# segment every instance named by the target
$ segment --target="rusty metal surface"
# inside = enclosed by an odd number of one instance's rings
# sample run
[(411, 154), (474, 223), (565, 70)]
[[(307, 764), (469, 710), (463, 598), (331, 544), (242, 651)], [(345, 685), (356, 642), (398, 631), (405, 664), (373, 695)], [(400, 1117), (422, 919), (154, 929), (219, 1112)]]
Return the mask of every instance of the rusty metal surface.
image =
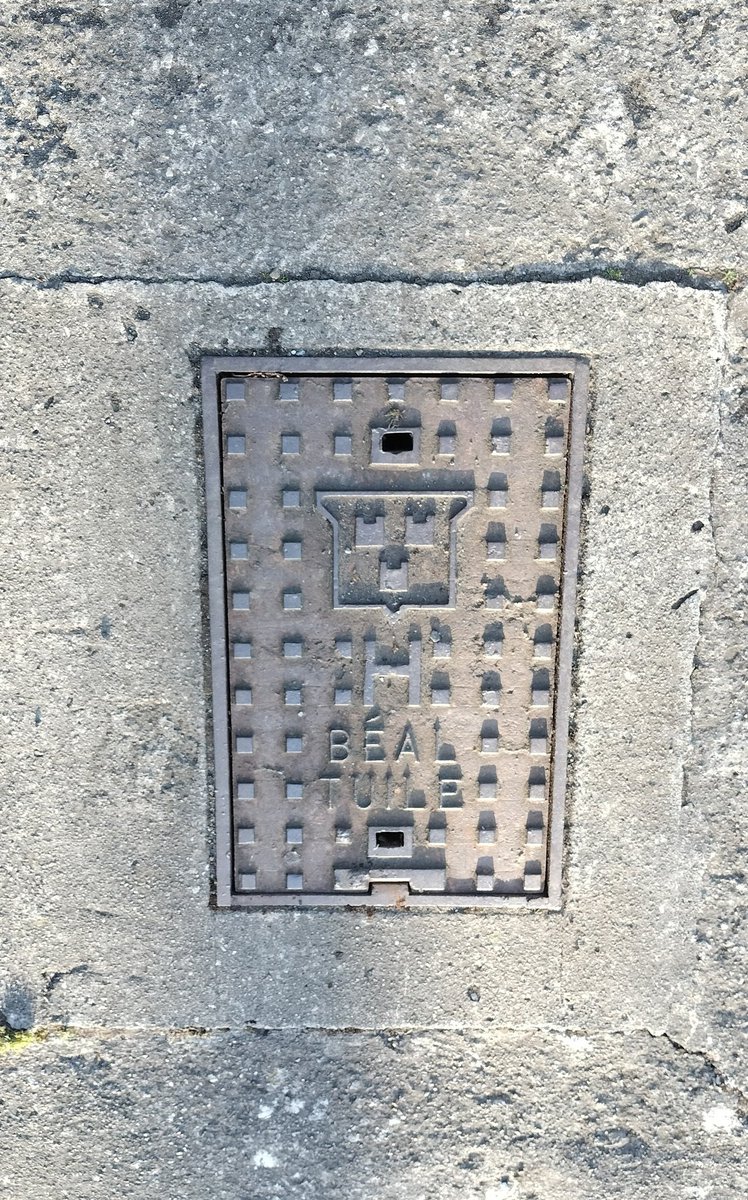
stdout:
[(350, 904), (548, 907), (559, 905), (570, 682), (586, 393), (586, 366), (575, 359), (206, 359), (203, 372), (217, 811), (217, 899), (220, 906)]

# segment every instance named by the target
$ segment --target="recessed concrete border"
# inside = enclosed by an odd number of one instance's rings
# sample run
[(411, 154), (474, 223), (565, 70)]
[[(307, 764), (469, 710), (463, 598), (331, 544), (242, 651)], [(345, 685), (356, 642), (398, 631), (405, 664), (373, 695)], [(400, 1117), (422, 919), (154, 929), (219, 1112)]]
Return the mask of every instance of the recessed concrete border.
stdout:
[[(707, 904), (701, 881), (735, 871), (734, 758), (714, 741), (722, 789), (706, 820), (693, 771), (684, 809), (684, 775), (692, 750), (694, 655), (699, 639), (699, 606), (715, 594), (709, 487), (719, 464), (718, 402), (723, 384), (725, 297), (661, 283), (640, 289), (595, 279), (586, 284), (454, 289), (314, 283), (243, 289), (125, 284), (38, 289), (5, 282), (6, 439), (9, 452), (6, 605), (15, 633), (3, 674), (7, 714), (4, 840), (10, 870), (3, 875), (4, 977), (27, 984), (40, 1020), (87, 1026), (311, 1025), (329, 1027), (423, 1025), (666, 1029), (678, 1004), (677, 1028), (683, 1041), (698, 1020), (698, 1045), (715, 1044), (726, 1062), (734, 1048), (719, 1013), (731, 1003), (719, 963), (732, 932), (720, 933), (696, 975), (693, 929), (729, 903), (730, 882), (714, 884)], [(420, 354), (509, 352), (518, 357), (585, 356), (591, 375), (582, 549), (584, 573), (578, 602), (561, 912), (510, 912), (418, 910), (275, 909), (246, 914), (214, 906), (210, 705), (205, 584), (207, 580), (199, 366), (201, 353), (259, 354), (273, 340), (291, 351), (303, 346)], [(723, 670), (706, 628), (698, 656)], [(145, 304), (150, 314), (133, 341), (124, 331)], [(739, 485), (724, 483), (721, 504), (738, 504)], [(726, 712), (725, 691), (713, 703)]]

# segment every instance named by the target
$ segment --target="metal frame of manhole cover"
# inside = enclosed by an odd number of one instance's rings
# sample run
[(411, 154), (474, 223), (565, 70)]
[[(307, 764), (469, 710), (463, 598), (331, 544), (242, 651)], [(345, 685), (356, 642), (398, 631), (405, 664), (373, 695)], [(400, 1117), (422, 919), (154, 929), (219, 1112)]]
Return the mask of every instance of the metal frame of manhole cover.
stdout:
[(569, 357), (399, 357), (317, 358), (302, 356), (204, 359), (203, 387), (215, 761), (217, 905), (224, 907), (347, 905), (558, 908), (560, 904), (566, 774), (588, 372), (585, 361)]

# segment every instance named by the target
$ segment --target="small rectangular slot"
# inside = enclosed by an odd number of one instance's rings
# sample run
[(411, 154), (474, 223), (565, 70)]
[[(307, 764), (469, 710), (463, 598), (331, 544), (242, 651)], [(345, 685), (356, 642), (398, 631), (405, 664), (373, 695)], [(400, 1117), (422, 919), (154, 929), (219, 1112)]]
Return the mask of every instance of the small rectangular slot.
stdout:
[(382, 434), (381, 441), (381, 448), (384, 453), (396, 455), (410, 453), (413, 449), (414, 441), (412, 432), (406, 431), (395, 431)]
[(404, 832), (401, 830), (378, 830), (376, 833), (376, 846), (379, 848), (385, 848), (390, 849), (395, 848), (404, 847)]

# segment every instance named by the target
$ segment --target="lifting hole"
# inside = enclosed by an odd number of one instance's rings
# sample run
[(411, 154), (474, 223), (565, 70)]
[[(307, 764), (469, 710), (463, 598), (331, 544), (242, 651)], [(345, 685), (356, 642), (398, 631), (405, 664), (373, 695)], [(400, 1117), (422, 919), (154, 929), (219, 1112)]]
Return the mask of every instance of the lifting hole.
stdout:
[(403, 847), (405, 839), (403, 831), (394, 831), (382, 830), (376, 832), (376, 847), (388, 849)]
[(381, 439), (381, 450), (385, 453), (396, 455), (408, 453), (413, 450), (414, 441), (412, 432), (404, 431), (385, 432)]

